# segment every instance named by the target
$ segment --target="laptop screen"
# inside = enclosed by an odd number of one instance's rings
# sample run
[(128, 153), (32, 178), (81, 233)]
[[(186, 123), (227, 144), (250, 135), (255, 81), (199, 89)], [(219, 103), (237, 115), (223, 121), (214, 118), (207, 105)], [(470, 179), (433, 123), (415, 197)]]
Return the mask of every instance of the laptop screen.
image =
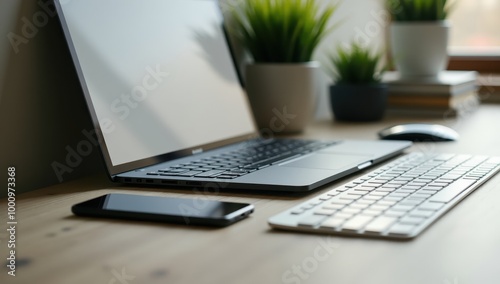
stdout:
[(190, 149), (255, 133), (255, 127), (246, 96), (240, 85), (222, 27), (222, 17), (215, 1), (194, 0), (59, 0), (58, 8), (68, 41), (97, 131), (104, 143), (102, 147), (109, 168), (182, 150)]

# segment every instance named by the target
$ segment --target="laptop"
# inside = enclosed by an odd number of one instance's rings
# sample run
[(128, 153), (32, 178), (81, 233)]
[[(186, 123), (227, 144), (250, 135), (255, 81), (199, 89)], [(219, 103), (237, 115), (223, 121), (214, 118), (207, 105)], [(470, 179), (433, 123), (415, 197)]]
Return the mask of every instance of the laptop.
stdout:
[(241, 84), (223, 26), (223, 18), (217, 1), (201, 0), (55, 0), (56, 6), (85, 97), (109, 176), (113, 181), (122, 183), (198, 187), (216, 190), (222, 188), (283, 191), (308, 191), (399, 154), (412, 143), (401, 141), (315, 141), (284, 139), (265, 139), (260, 137), (244, 90)]

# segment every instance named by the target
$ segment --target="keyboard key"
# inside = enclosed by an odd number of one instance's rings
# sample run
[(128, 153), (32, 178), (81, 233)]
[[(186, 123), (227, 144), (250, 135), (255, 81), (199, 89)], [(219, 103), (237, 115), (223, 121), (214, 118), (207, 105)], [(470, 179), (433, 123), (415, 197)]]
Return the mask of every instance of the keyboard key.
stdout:
[(455, 180), (460, 178), (461, 176), (462, 175), (454, 174), (445, 174), (447, 175), (443, 175), (440, 179), (445, 180)]
[(332, 217), (334, 218), (329, 218), (325, 220), (325, 221), (321, 223), (320, 228), (331, 229), (336, 229), (340, 227), (345, 221), (346, 220), (342, 218)]
[(315, 206), (309, 203), (305, 203), (307, 204), (303, 204), (300, 208), (304, 209), (305, 210), (311, 209), (315, 207)]
[(337, 211), (333, 209), (328, 209), (323, 208), (315, 210), (313, 214), (320, 215), (324, 215), (328, 216), (332, 215)]
[(358, 187), (361, 188), (370, 189), (372, 190), (379, 187), (381, 185), (369, 184), (362, 184)]
[(401, 186), (407, 183), (406, 181), (398, 181), (395, 180), (388, 182), (387, 185), (392, 185), (392, 184), (396, 185)]
[(333, 197), (329, 195), (324, 195), (318, 198), (321, 199), (319, 200), (325, 201), (329, 200)]
[(312, 227), (317, 225), (322, 221), (324, 220), (326, 216), (322, 215), (311, 215), (303, 219), (298, 222), (299, 227), (300, 226), (307, 226)]
[(382, 188), (399, 188), (400, 186), (401, 185), (389, 184), (385, 184), (380, 187)]
[(370, 205), (366, 204), (355, 202), (357, 203), (354, 203), (348, 206), (351, 208), (361, 209), (362, 210), (368, 208), (369, 206)]
[(393, 200), (389, 200), (383, 199), (379, 201), (375, 204), (386, 205), (391, 206), (397, 203), (397, 202)]
[(407, 236), (411, 235), (411, 234), (415, 228), (415, 225), (397, 223), (396, 224), (392, 226), (389, 230), (389, 235), (397, 236), (404, 235), (402, 236)]
[(381, 215), (383, 211), (382, 210), (378, 210), (369, 208), (364, 210), (360, 213), (363, 215), (378, 216), (380, 216)]
[(215, 178), (220, 179), (233, 179), (237, 177), (237, 176), (232, 175), (228, 175), (223, 174), (215, 176)]
[(365, 232), (372, 233), (379, 233), (383, 232), (390, 226), (395, 223), (398, 219), (394, 217), (381, 216), (376, 218), (368, 224), (367, 224), (365, 228)]
[[(345, 205), (349, 204), (353, 202), (353, 200), (345, 199), (332, 199), (330, 202), (330, 204), (341, 204)], [(335, 198), (337, 198), (336, 196)]]
[(382, 180), (373, 180), (368, 182), (365, 184), (370, 185), (375, 185), (376, 187), (381, 186), (381, 185), (386, 183), (388, 181)]
[(370, 195), (373, 196), (385, 196), (389, 194), (388, 192), (378, 191), (373, 191), (375, 192), (371, 192)]
[(421, 210), (417, 209), (409, 213), (409, 216), (416, 217), (420, 217), (427, 218), (431, 217), (434, 213), (434, 211), (425, 210)]
[(388, 205), (385, 205), (381, 204), (378, 202), (369, 207), (370, 209), (375, 210), (384, 211), (390, 208), (392, 206)]
[(344, 208), (339, 212), (344, 213), (351, 214), (353, 215), (358, 213), (361, 212), (361, 209), (357, 208), (354, 208), (349, 206), (349, 207)]
[(413, 180), (413, 178), (405, 177), (397, 177), (399, 178), (395, 178), (394, 181), (409, 181)]
[(397, 204), (404, 205), (411, 205), (415, 206), (423, 202), (419, 200), (417, 200), (406, 199), (401, 201)]
[(444, 188), (442, 187), (444, 186), (438, 186), (428, 185), (422, 188), (422, 190), (425, 190), (438, 191)]
[(417, 209), (423, 210), (427, 210), (436, 211), (443, 207), (443, 205), (442, 203), (430, 202), (426, 202), (417, 207), (419, 208)]
[(416, 206), (408, 204), (404, 205), (400, 204), (397, 204), (392, 207), (391, 206), (391, 210), (396, 211), (401, 211), (406, 212), (411, 210)]
[(185, 169), (195, 170), (201, 167), (197, 165), (187, 165), (182, 167)]
[(335, 191), (339, 192), (343, 192), (348, 190), (350, 189), (344, 186), (342, 186), (335, 189), (337, 190)]
[(392, 192), (398, 189), (396, 188), (382, 188), (384, 187), (376, 189), (378, 192)]
[(415, 192), (417, 190), (403, 189), (397, 189), (396, 193), (397, 192), (400, 193), (404, 193), (411, 194)]
[(310, 200), (308, 203), (311, 205), (315, 206), (320, 204), (324, 202), (323, 201), (318, 199), (314, 200)]
[(196, 175), (196, 177), (210, 177), (220, 174), (224, 172), (223, 170), (211, 170), (209, 171), (203, 172), (199, 174)]
[(406, 185), (402, 187), (401, 188), (401, 189), (412, 190), (417, 190), (423, 187), (419, 185)]
[(473, 180), (469, 180), (461, 179), (451, 184), (440, 191), (429, 199), (429, 201), (436, 202), (440, 202), (447, 203), (449, 202), (466, 189), (470, 186), (474, 184), (476, 182)]
[(357, 231), (362, 229), (367, 223), (373, 219), (373, 217), (372, 216), (362, 215), (357, 215), (349, 220), (343, 225), (342, 226), (342, 230), (349, 231)]
[(244, 174), (248, 173), (248, 171), (240, 169), (233, 169), (229, 172), (236, 173)]
[(349, 213), (343, 212), (338, 212), (334, 214), (334, 217), (338, 218), (347, 219), (351, 218), (354, 215)]
[(427, 190), (423, 189), (418, 192), (420, 193), (429, 195), (433, 195), (437, 193), (438, 191), (431, 190)]
[(411, 194), (408, 193), (400, 192), (397, 191), (392, 193), (388, 196), (393, 197), (406, 197)]
[(372, 191), (376, 189), (374, 188), (366, 188), (360, 187), (356, 187), (352, 190), (355, 191), (357, 191), (367, 193)]
[(431, 186), (442, 187), (439, 189), (441, 189), (449, 184), (448, 182), (436, 182), (438, 181), (431, 183), (428, 185)]
[(357, 203), (370, 205), (375, 203), (376, 202), (378, 201), (376, 200), (360, 199), (355, 202)]
[(375, 200), (375, 201), (379, 200), (383, 198), (383, 196), (369, 195), (365, 196), (364, 195), (363, 199), (368, 200)]
[(347, 205), (342, 204), (338, 204), (332, 203), (334, 204), (327, 204), (323, 206), (322, 207), (322, 208), (327, 209), (335, 210), (339, 210), (345, 207)]
[(362, 196), (357, 195), (347, 194), (342, 194), (344, 195), (339, 195), (338, 199), (339, 198), (341, 200), (349, 200), (353, 201), (358, 199)]
[(368, 193), (364, 191), (358, 191), (354, 190), (352, 191), (351, 191), (347, 194), (349, 195), (353, 195), (362, 196)]
[(386, 200), (395, 201), (399, 201), (403, 199), (404, 199), (404, 197), (392, 196), (387, 196), (383, 199)]
[(294, 215), (299, 215), (305, 212), (305, 210), (301, 208), (295, 208), (297, 209), (293, 209), (290, 213)]
[(419, 217), (405, 216), (399, 219), (399, 221), (400, 223), (405, 224), (418, 225), (422, 223), (425, 219), (426, 218)]
[(203, 172), (201, 171), (187, 171), (189, 172), (180, 173), (176, 174), (176, 176), (187, 177), (191, 177), (199, 174)]
[(395, 217), (400, 217), (405, 215), (407, 213), (404, 211), (399, 211), (388, 209), (390, 210), (388, 210), (384, 212), (384, 216)]
[(433, 195), (432, 194), (432, 193), (417, 192), (413, 194), (412, 197), (427, 199), (428, 198)]

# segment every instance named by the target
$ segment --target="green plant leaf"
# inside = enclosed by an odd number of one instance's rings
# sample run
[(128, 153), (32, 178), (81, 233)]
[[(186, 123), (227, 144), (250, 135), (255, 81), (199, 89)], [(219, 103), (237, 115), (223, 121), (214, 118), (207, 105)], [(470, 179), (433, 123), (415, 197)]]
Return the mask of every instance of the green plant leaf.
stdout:
[(252, 56), (255, 62), (305, 62), (310, 61), (316, 48), (326, 35), (334, 29), (329, 26), (329, 22), (337, 8), (336, 4), (320, 10), (315, 0), (247, 0), (242, 2), (242, 6), (235, 7), (232, 12), (235, 21), (235, 27), (230, 30), (243, 44)]
[(458, 1), (450, 2), (446, 0), (386, 0), (386, 5), (391, 15), (393, 21), (436, 21), (445, 20), (448, 16), (450, 11)]
[(329, 59), (330, 63), (327, 68), (327, 72), (331, 75), (337, 84), (371, 84), (380, 83), (382, 75), (386, 68), (380, 66), (382, 56), (380, 53), (372, 54), (368, 48), (363, 48), (357, 44), (353, 44), (348, 48), (338, 47), (336, 56), (330, 55)]

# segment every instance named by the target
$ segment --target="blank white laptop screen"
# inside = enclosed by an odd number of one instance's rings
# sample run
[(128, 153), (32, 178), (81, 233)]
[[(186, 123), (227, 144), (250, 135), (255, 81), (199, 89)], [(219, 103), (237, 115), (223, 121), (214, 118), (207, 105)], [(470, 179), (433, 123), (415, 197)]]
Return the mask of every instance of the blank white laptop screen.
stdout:
[(228, 47), (224, 41), (220, 13), (212, 1), (202, 0), (89, 0), (82, 1), (61, 0), (61, 6), (72, 43), (72, 48), (78, 59), (80, 79), (85, 81), (84, 90), (91, 99), (113, 166), (214, 142), (254, 133), (255, 128), (245, 95), (239, 83)]

